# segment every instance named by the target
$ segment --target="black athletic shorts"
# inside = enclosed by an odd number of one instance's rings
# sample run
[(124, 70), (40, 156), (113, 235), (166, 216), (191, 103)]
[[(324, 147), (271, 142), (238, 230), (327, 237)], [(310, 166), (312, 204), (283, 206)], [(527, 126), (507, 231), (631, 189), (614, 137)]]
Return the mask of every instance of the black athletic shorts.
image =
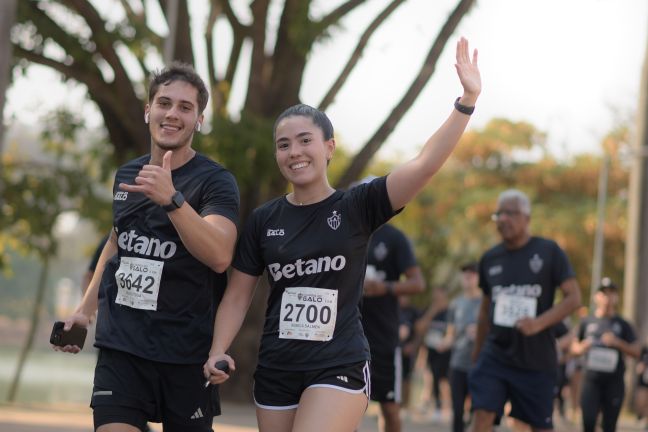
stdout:
[(253, 391), (255, 403), (259, 408), (273, 410), (281, 410), (296, 409), (304, 389), (315, 387), (327, 387), (350, 393), (363, 393), (369, 397), (370, 391), (370, 375), (368, 362), (360, 362), (351, 364), (336, 366), (329, 368), (310, 371), (290, 371), (271, 369), (258, 365), (254, 375), (254, 387)]
[(401, 348), (396, 348), (394, 352), (385, 354), (377, 353), (372, 353), (371, 370), (371, 400), (383, 403), (386, 402), (393, 402), (400, 403), (402, 394), (401, 390), (402, 384), (402, 365)]
[(144, 430), (148, 421), (163, 423), (165, 432), (195, 432), (212, 431), (213, 416), (220, 415), (218, 386), (204, 387), (203, 364), (168, 364), (144, 359), (125, 352), (101, 348), (99, 354), (95, 372), (93, 392), (90, 405), (93, 409), (95, 429), (102, 425), (112, 423), (125, 423)]

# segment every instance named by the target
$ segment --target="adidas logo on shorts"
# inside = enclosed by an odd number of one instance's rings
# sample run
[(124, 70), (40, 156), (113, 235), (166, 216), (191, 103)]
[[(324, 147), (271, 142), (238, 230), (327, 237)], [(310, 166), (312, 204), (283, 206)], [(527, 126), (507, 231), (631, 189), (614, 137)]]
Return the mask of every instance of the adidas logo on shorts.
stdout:
[(346, 383), (348, 383), (348, 377), (346, 376), (336, 376), (337, 379), (342, 381)]
[(196, 411), (190, 418), (192, 419), (196, 419), (203, 418), (204, 416), (202, 412), (200, 406)]

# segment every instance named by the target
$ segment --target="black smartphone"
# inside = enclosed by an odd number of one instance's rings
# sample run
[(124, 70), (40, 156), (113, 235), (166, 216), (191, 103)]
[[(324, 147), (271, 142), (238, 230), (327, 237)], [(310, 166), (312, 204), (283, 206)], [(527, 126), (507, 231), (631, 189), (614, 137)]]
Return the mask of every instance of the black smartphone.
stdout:
[(230, 370), (229, 369), (229, 365), (226, 360), (221, 360), (217, 362), (216, 362), (214, 366), (215, 368), (220, 370), (226, 373), (227, 374), (229, 374)]
[(74, 325), (69, 331), (63, 331), (64, 323), (60, 321), (56, 321), (53, 326), (50, 338), (50, 343), (57, 346), (76, 345), (81, 349), (83, 348), (87, 332), (87, 328)]

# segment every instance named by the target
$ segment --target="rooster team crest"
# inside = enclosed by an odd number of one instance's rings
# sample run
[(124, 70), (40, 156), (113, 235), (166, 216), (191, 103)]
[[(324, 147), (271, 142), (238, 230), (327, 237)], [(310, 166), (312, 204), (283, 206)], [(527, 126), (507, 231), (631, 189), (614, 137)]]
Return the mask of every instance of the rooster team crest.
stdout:
[(535, 254), (531, 260), (529, 262), (530, 267), (533, 272), (536, 273), (540, 272), (543, 266), (543, 260), (537, 255), (539, 254)]
[(373, 253), (377, 261), (383, 261), (386, 257), (388, 253), (388, 249), (384, 242), (380, 242), (374, 249)]
[(337, 213), (338, 212), (334, 210), (332, 216), (330, 216), (327, 220), (328, 224), (331, 229), (336, 230), (338, 229), (341, 223), (341, 215)]

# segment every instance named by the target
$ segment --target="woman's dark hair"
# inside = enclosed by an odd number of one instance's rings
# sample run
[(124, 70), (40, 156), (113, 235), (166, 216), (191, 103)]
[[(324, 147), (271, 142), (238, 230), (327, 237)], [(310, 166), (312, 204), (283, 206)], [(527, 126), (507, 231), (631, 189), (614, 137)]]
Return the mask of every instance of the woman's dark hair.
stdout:
[(203, 112), (207, 104), (209, 97), (208, 91), (203, 81), (190, 64), (177, 62), (173, 62), (163, 69), (152, 73), (151, 80), (149, 86), (148, 99), (151, 104), (161, 84), (162, 85), (167, 85), (175, 81), (183, 81), (191, 85), (197, 89), (197, 100), (199, 108), (199, 114)]
[(285, 118), (289, 117), (298, 116), (307, 117), (311, 119), (315, 125), (322, 129), (324, 140), (327, 141), (333, 138), (334, 134), (333, 126), (330, 120), (324, 112), (305, 104), (298, 104), (288, 108), (279, 115), (276, 120), (273, 129), (273, 141), (276, 140), (276, 129), (279, 122)]

